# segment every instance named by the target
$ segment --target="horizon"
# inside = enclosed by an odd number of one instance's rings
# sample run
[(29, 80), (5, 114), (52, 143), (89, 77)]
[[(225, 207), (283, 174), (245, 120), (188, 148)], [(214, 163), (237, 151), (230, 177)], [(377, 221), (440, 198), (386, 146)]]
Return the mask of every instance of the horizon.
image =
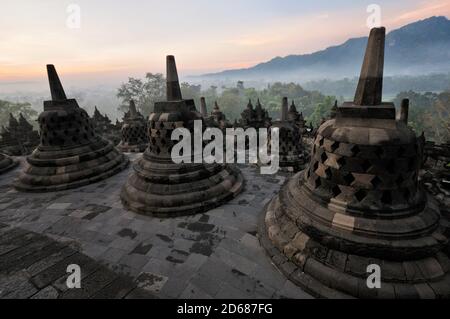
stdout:
[[(46, 83), (45, 64), (50, 63), (55, 65), (67, 86), (114, 85), (125, 81), (130, 77), (143, 77), (146, 72), (164, 73), (164, 58), (168, 53), (176, 56), (181, 78), (233, 69), (247, 68), (280, 56), (312, 53), (342, 43), (351, 38), (367, 36), (368, 30), (366, 23), (368, 17), (367, 6), (371, 1), (356, 4), (351, 0), (325, 5), (325, 0), (313, 4), (302, 1), (286, 0), (279, 4), (272, 0), (265, 0), (257, 5), (253, 1), (230, 3), (222, 1), (212, 4), (202, 0), (186, 3), (176, 1), (170, 4), (128, 2), (126, 7), (118, 2), (97, 1), (93, 4), (83, 0), (77, 2), (80, 10), (80, 28), (69, 28), (66, 21), (71, 13), (66, 12), (70, 1), (48, 1), (37, 3), (25, 0), (12, 4), (4, 4), (5, 11), (13, 12), (0, 22), (0, 26), (5, 31), (0, 46), (3, 53), (0, 59), (0, 84), (3, 90), (13, 87), (41, 86)], [(381, 25), (385, 26), (388, 32), (413, 22), (436, 16), (450, 16), (450, 1), (439, 1), (403, 0), (395, 3), (378, 0), (381, 10)], [(23, 20), (17, 20), (17, 11), (23, 12)], [(154, 12), (153, 18), (145, 20), (149, 12)], [(200, 9), (204, 9), (203, 16), (197, 15)], [(303, 32), (314, 28), (314, 34)], [(178, 18), (179, 23), (169, 23)]]

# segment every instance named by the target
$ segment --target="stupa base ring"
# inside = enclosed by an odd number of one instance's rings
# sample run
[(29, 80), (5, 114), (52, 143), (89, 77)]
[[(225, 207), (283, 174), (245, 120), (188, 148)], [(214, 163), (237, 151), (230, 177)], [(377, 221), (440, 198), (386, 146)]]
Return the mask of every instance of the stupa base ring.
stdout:
[[(19, 165), (19, 161), (6, 155), (3, 155), (4, 157), (2, 161), (0, 161), (0, 174), (2, 174), (14, 168)], [(5, 166), (2, 166), (3, 165)]]
[(120, 163), (109, 170), (93, 176), (91, 177), (85, 178), (68, 183), (57, 184), (53, 185), (36, 185), (26, 184), (18, 180), (14, 183), (14, 187), (19, 191), (33, 193), (38, 193), (55, 192), (78, 188), (102, 181), (119, 173), (126, 169), (129, 165), (129, 160), (123, 154), (124, 158)]
[(147, 144), (137, 145), (129, 145), (119, 144), (117, 147), (121, 152), (126, 153), (143, 153), (146, 149), (148, 146)]
[[(236, 179), (232, 186), (221, 193), (216, 193), (212, 196), (209, 196), (202, 200), (194, 199), (189, 200), (182, 204), (173, 205), (169, 205), (171, 195), (164, 196), (166, 195), (147, 194), (147, 196), (155, 196), (159, 197), (159, 200), (168, 203), (166, 206), (159, 205), (151, 206), (144, 199), (138, 200), (132, 195), (135, 191), (133, 187), (127, 183), (123, 188), (120, 196), (124, 207), (129, 210), (139, 214), (149, 216), (161, 218), (171, 218), (199, 214), (204, 213), (224, 204), (239, 195), (245, 186), (245, 181), (239, 169), (229, 166), (225, 169), (227, 169)], [(194, 195), (194, 193), (187, 193), (187, 195)]]
[[(403, 261), (395, 261), (354, 255), (331, 249), (327, 249), (304, 233), (293, 222), (290, 226), (297, 229), (297, 237), (304, 240), (297, 241), (303, 246), (303, 250), (292, 251), (280, 241), (280, 234), (273, 234), (281, 229), (277, 223), (275, 215), (279, 216), (284, 207), (276, 195), (267, 205), (259, 219), (258, 226), (258, 235), (261, 244), (274, 265), (292, 282), (317, 298), (337, 299), (360, 298), (367, 299), (371, 298), (390, 299), (427, 299), (450, 298), (450, 258), (442, 251), (428, 258)], [(366, 267), (373, 264), (379, 264), (381, 269), (381, 288), (370, 289), (367, 284), (368, 273)], [(283, 252), (279, 247), (285, 247)], [(286, 239), (285, 243), (290, 241)]]

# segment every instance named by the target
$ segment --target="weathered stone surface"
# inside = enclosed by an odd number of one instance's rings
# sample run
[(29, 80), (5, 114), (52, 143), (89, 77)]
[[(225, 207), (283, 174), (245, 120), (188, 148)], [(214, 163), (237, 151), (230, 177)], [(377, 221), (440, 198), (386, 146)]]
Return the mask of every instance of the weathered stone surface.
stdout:
[[(56, 241), (44, 236), (17, 228), (5, 231), (6, 225), (0, 224), (0, 229), (2, 233), (2, 242), (9, 242), (14, 241), (16, 248), (8, 253), (0, 254), (0, 298), (27, 299), (86, 298), (99, 298), (103, 299), (116, 298), (133, 298), (132, 291), (141, 297), (154, 298), (152, 294), (139, 288), (132, 278), (114, 272), (98, 262), (76, 251), (65, 244)], [(81, 267), (81, 289), (69, 289), (66, 283), (68, 276), (67, 265), (75, 264)]]
[(87, 114), (73, 99), (66, 99), (63, 88), (53, 65), (47, 66), (52, 100), (44, 102), (44, 112), (40, 114), (39, 119), (41, 138), (39, 146), (27, 160), (28, 164), (15, 183), (15, 187), (19, 190), (33, 192), (45, 192), (65, 190), (82, 186), (105, 179), (123, 170), (128, 164), (128, 159), (116, 150), (111, 143), (98, 136), (95, 132), (94, 127)]
[[(285, 289), (286, 280), (266, 256), (256, 237), (256, 222), (263, 208), (284, 182), (288, 174), (283, 172), (273, 176), (261, 175), (259, 168), (241, 165), (240, 170), (248, 182), (246, 190), (227, 203), (204, 214), (163, 219), (139, 215), (124, 209), (119, 199), (121, 188), (132, 171), (131, 167), (102, 183), (93, 184), (68, 192), (38, 194), (17, 192), (13, 190), (10, 179), (0, 178), (0, 204), (10, 208), (0, 209), (0, 263), (1, 259), (1, 248), (5, 247), (5, 254), (36, 241), (35, 235), (3, 224), (6, 223), (61, 240), (64, 248), (44, 257), (36, 251), (25, 255), (21, 262), (27, 275), (24, 280), (31, 278), (78, 252), (88, 256), (91, 260), (81, 268), (83, 278), (95, 271), (95, 264), (104, 265), (116, 273), (132, 277), (123, 289), (129, 292), (115, 291), (112, 282), (94, 294), (90, 298), (109, 298), (117, 293), (118, 297), (148, 297), (148, 293), (131, 293), (137, 283), (133, 281), (143, 273), (150, 273), (155, 281), (147, 281), (148, 292), (161, 298), (175, 298), (208, 296), (216, 298), (225, 281), (234, 290), (240, 290), (239, 295), (245, 295), (251, 298), (303, 298), (309, 296), (298, 287)], [(67, 273), (49, 284), (60, 293), (67, 290), (66, 282)], [(138, 158), (140, 154), (127, 154), (131, 161)], [(27, 266), (34, 256), (37, 260), (32, 265)], [(18, 269), (12, 266), (10, 275)], [(54, 298), (49, 290), (49, 298)], [(99, 263), (91, 264), (93, 259)], [(226, 294), (222, 290), (219, 296)]]
[(371, 30), (365, 56), (358, 85), (355, 96), (355, 105), (366, 106), (381, 104), (382, 98), (383, 77), (384, 61), (385, 33), (385, 27), (375, 28)]

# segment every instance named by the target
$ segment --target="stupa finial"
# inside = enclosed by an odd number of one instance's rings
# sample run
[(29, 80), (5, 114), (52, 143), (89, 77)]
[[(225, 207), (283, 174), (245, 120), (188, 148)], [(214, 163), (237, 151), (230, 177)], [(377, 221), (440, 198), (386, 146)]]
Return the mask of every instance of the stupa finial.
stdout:
[(167, 100), (169, 101), (173, 101), (182, 100), (182, 96), (179, 82), (176, 64), (175, 60), (175, 56), (170, 55), (166, 57), (166, 71), (167, 93)]
[(355, 105), (364, 106), (369, 106), (380, 105), (382, 101), (383, 73), (384, 63), (385, 35), (385, 30), (384, 26), (379, 28), (373, 28), (370, 33), (361, 72), (358, 85), (355, 96), (354, 103)]
[(51, 65), (47, 65), (47, 70), (49, 83), (51, 94), (52, 100), (55, 101), (66, 100), (67, 98), (62, 85), (59, 78), (55, 68), (54, 65), (49, 64)]

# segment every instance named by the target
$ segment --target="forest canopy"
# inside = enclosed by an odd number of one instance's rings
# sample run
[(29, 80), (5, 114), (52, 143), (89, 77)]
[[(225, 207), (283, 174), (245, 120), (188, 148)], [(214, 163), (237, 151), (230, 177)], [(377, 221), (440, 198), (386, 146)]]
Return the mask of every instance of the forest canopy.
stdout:
[[(316, 90), (306, 90), (301, 85), (294, 83), (284, 83), (278, 82), (267, 85), (264, 89), (246, 88), (240, 80), (235, 87), (221, 87), (211, 86), (204, 91), (200, 85), (193, 85), (185, 82), (181, 84), (182, 96), (187, 99), (194, 99), (197, 107), (200, 103), (200, 97), (205, 96), (209, 113), (216, 100), (229, 120), (233, 121), (239, 118), (248, 101), (252, 99), (254, 106), (258, 98), (273, 119), (278, 119), (280, 115), (281, 101), (283, 97), (288, 97), (290, 103), (294, 100), (298, 111), (302, 112), (308, 124), (318, 126), (324, 118), (328, 118), (332, 107), (336, 99), (340, 105), (344, 99), (341, 95), (325, 95)], [(401, 92), (395, 95), (393, 101), (398, 109), (403, 98), (410, 98), (410, 110), (409, 125), (420, 135), (423, 131), (427, 139), (440, 143), (450, 141), (450, 91), (448, 90), (438, 93), (429, 92), (419, 93), (410, 90)], [(133, 97), (142, 113), (147, 115), (152, 112), (154, 102), (165, 99), (165, 77), (161, 74), (147, 73), (144, 79), (131, 78), (118, 89), (117, 96), (122, 102), (119, 109), (123, 111), (127, 110), (129, 101)], [(346, 91), (355, 83), (343, 79), (341, 83), (347, 85)], [(440, 76), (429, 76), (428, 80), (441, 80)], [(324, 85), (332, 83), (324, 81)], [(414, 87), (421, 87), (417, 83)]]

